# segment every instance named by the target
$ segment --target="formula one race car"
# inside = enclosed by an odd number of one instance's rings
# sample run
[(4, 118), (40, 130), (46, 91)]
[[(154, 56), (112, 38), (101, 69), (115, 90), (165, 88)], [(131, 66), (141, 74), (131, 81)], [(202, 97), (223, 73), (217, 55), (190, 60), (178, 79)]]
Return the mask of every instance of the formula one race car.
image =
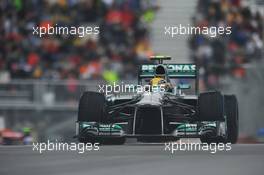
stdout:
[(238, 136), (238, 105), (236, 95), (224, 95), (217, 91), (199, 93), (198, 85), (199, 79), (199, 72), (197, 66), (193, 64), (163, 64), (163, 60), (169, 60), (172, 58), (165, 56), (153, 56), (152, 60), (158, 61), (158, 64), (146, 64), (139, 66), (138, 85), (129, 85), (124, 88), (134, 92), (128, 94), (114, 93), (110, 95), (105, 95), (102, 93), (88, 91), (82, 94), (79, 105), (78, 118), (76, 125), (76, 136), (80, 142), (108, 142), (111, 144), (123, 144), (126, 138), (137, 138), (138, 141), (147, 142), (160, 142), (169, 141), (181, 138), (200, 138), (201, 142), (210, 143), (228, 142), (232, 143), (236, 143)]

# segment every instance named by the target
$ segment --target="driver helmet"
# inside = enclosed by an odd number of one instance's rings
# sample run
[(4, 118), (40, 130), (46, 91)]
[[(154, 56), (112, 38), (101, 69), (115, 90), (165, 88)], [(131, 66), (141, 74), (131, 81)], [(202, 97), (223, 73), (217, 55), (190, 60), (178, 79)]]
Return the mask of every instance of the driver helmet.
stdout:
[(159, 65), (158, 65), (155, 70), (155, 75), (153, 79), (151, 79), (150, 83), (152, 86), (163, 85), (161, 84), (166, 84), (167, 82), (165, 78), (166, 78), (166, 71), (164, 67), (165, 66)]

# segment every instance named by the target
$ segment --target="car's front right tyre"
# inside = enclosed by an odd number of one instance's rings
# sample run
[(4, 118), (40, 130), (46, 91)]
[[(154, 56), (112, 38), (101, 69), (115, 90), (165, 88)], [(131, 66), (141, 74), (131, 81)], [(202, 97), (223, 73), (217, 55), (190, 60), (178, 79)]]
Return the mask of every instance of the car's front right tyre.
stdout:
[[(84, 92), (81, 97), (79, 102), (78, 113), (78, 122), (95, 122), (100, 123), (98, 122), (103, 122), (107, 119), (105, 117), (106, 105), (106, 101), (104, 95), (104, 94), (93, 92), (87, 91), (89, 92)], [(99, 142), (99, 139), (93, 136), (90, 136), (85, 133), (85, 130), (83, 130), (79, 132), (78, 140), (82, 143), (86, 143), (90, 142), (92, 143)]]
[[(83, 93), (80, 99), (78, 111), (78, 122), (95, 122), (99, 124), (100, 123), (107, 123), (108, 120), (107, 115), (107, 107), (106, 100), (104, 94), (103, 94), (96, 92), (89, 92), (89, 91)], [(126, 140), (125, 137), (102, 138), (101, 138), (97, 136), (93, 136), (80, 132), (78, 138), (79, 142), (83, 143), (87, 143), (89, 142), (94, 143), (96, 142), (104, 144), (108, 144), (119, 145), (124, 144)]]

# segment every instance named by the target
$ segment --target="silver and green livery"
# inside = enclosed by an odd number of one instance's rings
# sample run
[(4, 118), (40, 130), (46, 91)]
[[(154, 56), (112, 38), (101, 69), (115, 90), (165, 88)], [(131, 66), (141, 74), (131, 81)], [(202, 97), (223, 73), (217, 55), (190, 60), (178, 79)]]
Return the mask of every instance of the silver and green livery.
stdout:
[[(153, 78), (157, 75), (164, 75), (164, 81), (171, 86), (164, 91), (136, 92), (132, 94), (118, 94), (106, 95), (96, 92), (84, 92), (80, 100), (78, 114), (78, 118), (76, 124), (76, 137), (81, 141), (107, 140), (112, 140), (120, 144), (124, 143), (126, 138), (132, 137), (144, 142), (151, 141), (155, 141), (173, 140), (181, 138), (200, 138), (202, 142), (227, 142), (236, 143), (238, 136), (238, 103), (235, 95), (225, 95), (218, 91), (203, 92), (199, 92), (199, 68), (194, 64), (163, 64), (163, 60), (169, 60), (171, 57), (161, 56), (150, 58), (158, 61), (158, 64), (144, 64), (139, 67), (138, 76), (138, 85), (148, 84), (149, 80)], [(189, 92), (192, 87), (194, 92)]]

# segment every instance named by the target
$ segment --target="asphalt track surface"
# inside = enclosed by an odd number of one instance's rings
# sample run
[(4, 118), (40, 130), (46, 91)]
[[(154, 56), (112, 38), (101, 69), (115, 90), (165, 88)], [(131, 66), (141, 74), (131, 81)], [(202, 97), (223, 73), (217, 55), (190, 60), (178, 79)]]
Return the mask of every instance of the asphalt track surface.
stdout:
[(207, 151), (177, 151), (172, 154), (168, 151), (164, 151), (164, 144), (134, 144), (136, 143), (119, 146), (101, 146), (99, 151), (87, 152), (83, 154), (79, 154), (75, 152), (48, 152), (41, 154), (32, 150), (31, 146), (0, 146), (0, 175), (91, 175), (133, 175), (140, 174), (144, 175), (165, 174), (171, 175), (178, 174), (180, 175), (185, 174), (190, 175), (194, 174), (201, 175), (264, 175), (264, 144), (258, 144), (253, 145), (247, 144), (242, 144), (232, 145), (232, 150), (219, 152), (213, 154)]

